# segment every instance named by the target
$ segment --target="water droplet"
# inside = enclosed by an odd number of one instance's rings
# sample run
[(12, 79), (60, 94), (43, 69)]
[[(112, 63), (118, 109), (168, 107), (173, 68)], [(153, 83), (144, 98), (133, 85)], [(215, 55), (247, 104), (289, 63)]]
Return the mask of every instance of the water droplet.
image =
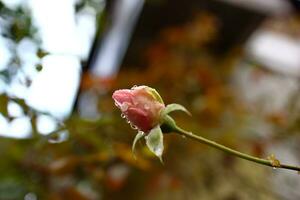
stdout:
[(132, 129), (137, 129), (137, 127), (135, 125), (131, 124), (130, 125)]
[(121, 118), (126, 118), (125, 114), (123, 113), (121, 113)]
[(130, 89), (134, 89), (139, 86), (135, 85)]
[(143, 137), (145, 133), (144, 132), (139, 130), (138, 132), (140, 135), (141, 133)]
[(37, 198), (36, 194), (32, 193), (28, 193), (24, 196), (24, 200), (37, 200)]
[(68, 139), (69, 135), (68, 131), (62, 131), (58, 132), (49, 136), (48, 141), (50, 143), (60, 143), (66, 141)]
[(160, 145), (154, 148), (155, 155), (159, 155), (157, 156), (162, 155), (163, 149), (163, 147), (162, 149)]
[(120, 107), (120, 108), (122, 112), (126, 112), (128, 109), (128, 104), (127, 103), (123, 103)]
[(129, 124), (131, 123), (127, 118), (126, 122)]
[(139, 102), (138, 102), (134, 99), (133, 98), (133, 103), (135, 106), (139, 104)]
[(150, 108), (151, 107), (147, 104), (145, 104), (144, 107), (145, 110), (149, 110)]

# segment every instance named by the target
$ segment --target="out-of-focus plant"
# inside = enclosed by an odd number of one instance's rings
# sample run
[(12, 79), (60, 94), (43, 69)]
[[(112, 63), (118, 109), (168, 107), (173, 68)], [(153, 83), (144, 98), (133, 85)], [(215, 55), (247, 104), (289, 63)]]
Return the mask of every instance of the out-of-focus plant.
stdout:
[[(93, 121), (84, 119), (75, 113), (65, 121), (63, 126), (49, 135), (45, 136), (37, 133), (38, 137), (22, 139), (1, 138), (0, 153), (1, 158), (0, 165), (0, 199), (47, 199), (51, 200), (72, 199), (86, 199), (90, 200), (103, 199), (171, 199), (175, 200), (188, 199), (277, 199), (268, 182), (269, 172), (264, 168), (253, 169), (252, 165), (222, 154), (217, 154), (204, 146), (175, 137), (171, 134), (164, 144), (165, 162), (163, 166), (158, 162), (150, 151), (137, 143), (136, 161), (131, 153), (132, 129), (122, 121), (111, 100), (111, 94), (118, 88), (126, 88), (135, 84), (146, 84), (158, 89), (164, 96), (164, 101), (167, 105), (175, 99), (179, 103), (189, 108), (193, 114), (193, 120), (186, 117), (176, 116), (176, 121), (184, 127), (189, 127), (192, 131), (213, 139), (228, 146), (251, 152), (257, 156), (262, 156), (265, 152), (265, 146), (260, 140), (242, 133), (247, 132), (246, 126), (253, 113), (245, 108), (244, 102), (237, 100), (233, 88), (230, 84), (233, 65), (240, 55), (235, 52), (230, 52), (222, 59), (211, 54), (207, 47), (218, 37), (218, 22), (215, 17), (207, 13), (198, 14), (186, 24), (164, 28), (143, 53), (144, 57), (143, 70), (124, 66), (116, 78), (109, 81), (84, 79), (82, 85), (82, 91), (87, 87), (98, 87), (100, 83), (106, 86), (101, 99), (98, 103), (98, 107), (101, 117)], [(14, 99), (25, 106), (24, 110), (29, 109), (23, 100), (15, 99), (4, 94), (0, 101), (6, 102)], [(60, 136), (65, 131), (70, 132), (67, 139), (57, 143)], [(7, 113), (7, 106), (0, 106), (2, 113)], [(85, 7), (78, 3), (77, 10)], [(48, 52), (39, 51), (41, 56)], [(30, 115), (33, 122), (35, 121), (34, 115)]]
[[(48, 115), (48, 113), (44, 113), (36, 110), (29, 106), (24, 99), (24, 94), (27, 88), (31, 86), (32, 78), (43, 69), (42, 63), (42, 59), (50, 53), (43, 49), (38, 29), (33, 22), (32, 15), (28, 2), (19, 2), (19, 6), (7, 6), (6, 3), (1, 1), (0, 4), (0, 36), (1, 43), (3, 43), (7, 51), (8, 52), (4, 52), (3, 58), (5, 57), (7, 61), (6, 65), (1, 66), (0, 73), (0, 78), (2, 90), (0, 96), (0, 112), (3, 117), (10, 122), (16, 118), (9, 115), (8, 108), (9, 104), (12, 103), (17, 104), (25, 115), (31, 118), (31, 137), (42, 137), (37, 132), (37, 128), (36, 119), (38, 115), (43, 114)], [(74, 11), (78, 13), (86, 8), (93, 8), (95, 11), (97, 20), (100, 24), (101, 17), (103, 13), (104, 0), (81, 0), (76, 1)], [(26, 47), (30, 46), (30, 52), (24, 52), (24, 49), (28, 50), (28, 48), (19, 48), (24, 42)], [(21, 95), (11, 90), (17, 87), (22, 89)], [(58, 131), (64, 127), (63, 123), (59, 123)], [(22, 57), (22, 54), (31, 54), (28, 56)], [(29, 62), (27, 62), (28, 57), (30, 57)]]

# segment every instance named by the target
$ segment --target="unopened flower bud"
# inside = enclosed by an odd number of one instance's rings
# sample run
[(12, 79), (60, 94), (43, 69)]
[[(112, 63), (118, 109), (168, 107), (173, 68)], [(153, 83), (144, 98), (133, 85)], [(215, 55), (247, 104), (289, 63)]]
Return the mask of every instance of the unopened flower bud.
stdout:
[(112, 98), (114, 99), (116, 106), (120, 109), (122, 113), (132, 125), (136, 127), (141, 131), (147, 134), (150, 130), (159, 124), (160, 120), (160, 113), (165, 107), (164, 103), (159, 95), (154, 89), (147, 86), (137, 86), (130, 89), (124, 89), (118, 90), (114, 92)]

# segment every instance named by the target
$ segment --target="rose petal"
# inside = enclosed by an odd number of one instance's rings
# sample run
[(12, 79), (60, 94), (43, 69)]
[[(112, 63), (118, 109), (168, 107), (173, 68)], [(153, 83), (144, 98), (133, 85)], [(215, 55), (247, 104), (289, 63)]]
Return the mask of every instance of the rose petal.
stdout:
[(113, 93), (112, 97), (118, 105), (120, 105), (124, 103), (124, 102), (129, 103), (131, 103), (132, 105), (133, 100), (133, 96), (131, 90), (123, 89), (125, 90), (118, 90)]
[(148, 132), (152, 127), (152, 120), (151, 116), (150, 116), (143, 110), (138, 108), (132, 107), (128, 109), (126, 113), (125, 113), (128, 119), (133, 125), (137, 126), (138, 129), (144, 132)]

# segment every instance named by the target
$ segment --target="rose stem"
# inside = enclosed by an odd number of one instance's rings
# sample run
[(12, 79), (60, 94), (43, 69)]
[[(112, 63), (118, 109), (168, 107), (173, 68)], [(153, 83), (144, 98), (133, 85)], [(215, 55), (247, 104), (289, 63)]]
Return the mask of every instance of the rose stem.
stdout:
[(298, 171), (299, 172), (300, 171), (300, 167), (290, 165), (280, 164), (279, 164), (275, 166), (272, 160), (258, 158), (258, 157), (253, 156), (243, 153), (227, 147), (205, 138), (182, 129), (177, 126), (172, 126), (174, 132), (175, 131), (177, 133), (181, 135), (192, 139), (215, 148), (233, 155), (241, 158), (247, 160), (263, 165), (264, 165), (275, 168), (281, 168)]

